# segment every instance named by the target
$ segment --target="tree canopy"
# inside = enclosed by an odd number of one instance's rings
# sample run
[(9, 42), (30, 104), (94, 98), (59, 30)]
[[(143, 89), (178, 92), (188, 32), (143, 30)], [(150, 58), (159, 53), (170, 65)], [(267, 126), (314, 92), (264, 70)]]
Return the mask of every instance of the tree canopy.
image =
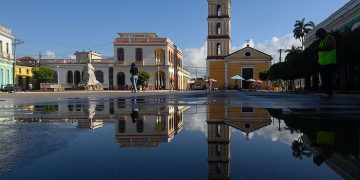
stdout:
[(144, 83), (150, 80), (151, 76), (152, 75), (148, 72), (144, 71), (139, 71), (138, 74), (138, 84), (140, 85), (144, 85)]
[(34, 76), (34, 80), (35, 79), (42, 83), (48, 83), (52, 82), (54, 73), (55, 71), (47, 67), (37, 67), (32, 70)]

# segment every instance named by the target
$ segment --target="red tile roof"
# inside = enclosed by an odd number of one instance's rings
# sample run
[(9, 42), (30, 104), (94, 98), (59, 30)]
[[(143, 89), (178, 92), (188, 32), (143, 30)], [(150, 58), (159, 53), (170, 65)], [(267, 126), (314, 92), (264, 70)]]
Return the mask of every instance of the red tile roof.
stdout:
[(29, 56), (25, 56), (17, 59), (20, 60), (30, 60), (28, 61), (33, 60), (38, 60), (34, 58)]

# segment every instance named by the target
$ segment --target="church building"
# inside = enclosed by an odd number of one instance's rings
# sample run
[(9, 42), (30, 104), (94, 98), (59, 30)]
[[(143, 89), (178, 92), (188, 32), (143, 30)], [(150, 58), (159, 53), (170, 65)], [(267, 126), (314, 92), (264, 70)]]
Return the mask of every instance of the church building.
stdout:
[[(259, 80), (259, 72), (266, 70), (270, 67), (272, 58), (271, 56), (265, 53), (248, 46), (233, 53), (231, 53), (231, 35), (230, 12), (231, 0), (208, 0), (208, 26), (207, 49), (207, 76), (216, 80), (214, 87), (224, 89), (234, 89), (236, 82), (230, 78), (238, 74), (245, 79), (238, 85), (239, 88), (246, 89), (250, 89), (250, 82), (245, 81), (249, 79)], [(262, 82), (262, 86), (266, 86), (266, 82)]]

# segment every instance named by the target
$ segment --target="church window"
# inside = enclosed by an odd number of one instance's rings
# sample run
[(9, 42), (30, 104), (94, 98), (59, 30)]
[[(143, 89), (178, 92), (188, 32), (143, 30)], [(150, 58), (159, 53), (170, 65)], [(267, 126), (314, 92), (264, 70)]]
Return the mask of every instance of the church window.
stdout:
[(219, 137), (223, 136), (222, 135), (222, 130), (220, 125), (217, 125), (217, 132), (216, 136)]
[(222, 44), (218, 43), (216, 45), (216, 55), (221, 55), (221, 45)]
[(217, 144), (216, 147), (216, 152), (217, 156), (220, 156), (221, 155), (221, 151), (222, 151), (221, 145)]
[(221, 16), (221, 5), (217, 5), (217, 16)]
[(251, 55), (251, 52), (245, 52), (245, 56), (248, 57), (252, 56)]
[(221, 33), (221, 23), (217, 23), (216, 27), (217, 29), (217, 35), (220, 35)]

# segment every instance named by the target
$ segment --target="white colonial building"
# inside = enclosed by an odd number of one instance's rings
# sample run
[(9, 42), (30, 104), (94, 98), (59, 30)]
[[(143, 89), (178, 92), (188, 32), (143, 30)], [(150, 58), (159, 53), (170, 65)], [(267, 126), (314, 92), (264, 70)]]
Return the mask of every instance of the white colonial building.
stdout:
[(74, 87), (81, 82), (83, 74), (83, 69), (85, 65), (89, 62), (91, 62), (95, 69), (95, 74), (98, 81), (102, 84), (104, 89), (112, 89), (111, 74), (113, 70), (113, 59), (102, 59), (101, 54), (94, 52), (90, 51), (90, 52), (75, 52), (76, 59), (40, 59), (40, 66), (44, 66), (49, 67), (56, 71), (54, 78), (53, 83), (57, 83), (66, 89), (70, 89)]
[(46, 66), (51, 68), (56, 71), (54, 78), (53, 83), (57, 83), (66, 89), (71, 89), (81, 82), (82, 78), (82, 72), (85, 65), (89, 62), (91, 62), (95, 69), (95, 74), (98, 81), (103, 85), (104, 89), (109, 89), (122, 90), (130, 87), (130, 67), (132, 63), (136, 63), (138, 67), (139, 71), (145, 71), (150, 73), (151, 77), (148, 83), (149, 90), (168, 89), (170, 84), (170, 78), (172, 75), (174, 82), (174, 89), (185, 90), (188, 82), (191, 76), (189, 72), (182, 67), (182, 52), (176, 45), (167, 38), (160, 38), (154, 33), (119, 33), (117, 37), (114, 40), (114, 50), (115, 58), (103, 59), (100, 53), (92, 52), (75, 52), (76, 59), (40, 59), (40, 66)]
[(13, 84), (13, 63), (14, 63), (13, 59), (14, 59), (12, 47), (14, 37), (11, 32), (11, 30), (1, 25), (0, 26), (0, 90), (4, 86), (8, 84)]
[(115, 56), (114, 77), (115, 80), (114, 85), (115, 89), (121, 89), (126, 85), (124, 84), (130, 85), (130, 72), (129, 72), (131, 64), (134, 63), (138, 66), (139, 71), (146, 71), (151, 74), (151, 78), (147, 85), (152, 89), (169, 89), (170, 77), (173, 77), (174, 81), (174, 88), (177, 89), (182, 90), (186, 89), (187, 84), (190, 78), (190, 73), (184, 69), (182, 65), (183, 57), (182, 51), (168, 38), (160, 38), (154, 33), (118, 33), (118, 37), (114, 38), (114, 58)]

